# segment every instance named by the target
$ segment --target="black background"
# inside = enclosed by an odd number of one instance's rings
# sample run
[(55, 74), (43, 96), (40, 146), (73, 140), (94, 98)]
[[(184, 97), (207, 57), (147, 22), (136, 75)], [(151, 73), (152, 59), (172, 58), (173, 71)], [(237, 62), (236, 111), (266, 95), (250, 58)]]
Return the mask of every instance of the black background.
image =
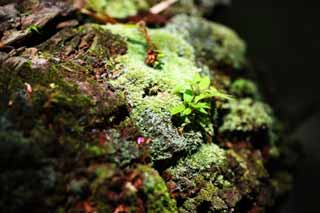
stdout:
[(213, 19), (234, 28), (248, 44), (248, 55), (258, 73), (258, 78), (269, 103), (275, 108), (279, 116), (288, 121), (288, 124), (292, 126), (292, 135), (302, 142), (302, 148), (305, 154), (299, 162), (295, 176), (294, 189), (287, 200), (277, 212), (282, 213), (308, 213), (319, 212), (320, 198), (319, 182), (320, 178), (320, 135), (320, 109), (319, 105), (320, 97), (320, 49), (320, 6), (318, 1), (286, 0), (234, 0), (230, 8), (217, 8), (213, 14)]

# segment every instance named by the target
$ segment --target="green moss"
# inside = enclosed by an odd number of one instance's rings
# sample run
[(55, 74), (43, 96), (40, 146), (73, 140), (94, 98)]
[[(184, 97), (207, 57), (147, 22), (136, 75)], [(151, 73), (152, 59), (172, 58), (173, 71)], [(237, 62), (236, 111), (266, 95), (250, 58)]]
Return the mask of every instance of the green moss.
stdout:
[(121, 170), (117, 168), (112, 164), (106, 164), (102, 165), (95, 165), (87, 169), (87, 174), (94, 178), (90, 187), (91, 192), (90, 199), (93, 199), (98, 202), (96, 203), (97, 211), (111, 212), (111, 209), (116, 209), (121, 207), (127, 209), (128, 212), (137, 212), (141, 211), (150, 212), (177, 212), (177, 209), (175, 200), (171, 198), (166, 185), (164, 181), (156, 170), (146, 165), (137, 164), (135, 168), (129, 168), (126, 170)]
[(160, 118), (164, 118), (171, 108), (182, 102), (172, 91), (178, 83), (183, 83), (187, 80), (191, 80), (195, 73), (199, 72), (199, 69), (195, 66), (194, 61), (193, 48), (177, 35), (174, 35), (163, 30), (150, 30), (151, 39), (163, 56), (161, 60), (163, 64), (161, 69), (155, 69), (148, 66), (143, 62), (146, 56), (146, 43), (145, 39), (136, 26), (124, 25), (105, 26), (114, 33), (121, 35), (126, 39), (128, 47), (128, 51), (126, 55), (117, 57), (117, 59), (122, 65), (121, 73), (111, 84), (116, 88), (123, 90), (126, 94), (127, 99), (132, 107), (132, 117), (139, 117), (141, 113), (147, 109), (152, 111), (157, 114)]
[(245, 62), (246, 45), (236, 33), (230, 29), (222, 25), (213, 22), (209, 22), (202, 18), (183, 15), (178, 15), (172, 19), (171, 23), (170, 23), (165, 27), (169, 32), (173, 32), (178, 33), (184, 37), (194, 48), (196, 52), (196, 56), (199, 63), (206, 65), (212, 68), (216, 68), (223, 67), (227, 66), (235, 69), (239, 69), (243, 67)]
[(252, 132), (269, 129), (273, 126), (273, 118), (272, 112), (269, 106), (261, 102), (254, 101), (251, 99), (247, 98), (236, 101), (233, 101), (225, 105), (225, 108), (229, 109), (231, 113), (229, 113), (224, 117), (222, 126), (219, 128), (220, 132), (239, 132), (237, 131), (244, 132)]
[(255, 83), (250, 80), (241, 78), (236, 80), (231, 84), (230, 91), (231, 94), (238, 98), (245, 98), (247, 97), (252, 98), (257, 100), (262, 99), (259, 97), (261, 97), (257, 87)]
[[(8, 59), (6, 54), (1, 54), (0, 87), (0, 154), (3, 158), (0, 179), (4, 186), (4, 196), (0, 195), (0, 211), (18, 212), (22, 209), (33, 212), (35, 206), (43, 211), (80, 212), (82, 202), (93, 201), (97, 212), (125, 211), (132, 212), (197, 212), (205, 210), (209, 212), (249, 212), (250, 204), (265, 206), (273, 195), (271, 186), (276, 189), (276, 194), (282, 194), (289, 189), (291, 178), (285, 174), (278, 174), (270, 181), (260, 149), (274, 143), (263, 144), (258, 149), (237, 138), (238, 144), (223, 143), (228, 133), (238, 136), (240, 131), (245, 133), (245, 139), (261, 132), (268, 134), (268, 142), (276, 140), (275, 121), (270, 108), (259, 100), (257, 88), (250, 80), (237, 79), (229, 86), (234, 77), (220, 71), (242, 69), (245, 64), (245, 44), (233, 31), (223, 26), (197, 18), (182, 15), (177, 17), (164, 29), (148, 29), (152, 41), (161, 55), (161, 67), (153, 68), (145, 64), (147, 49), (146, 39), (136, 25), (96, 25), (90, 24), (75, 28), (65, 28), (34, 49), (28, 49)], [(232, 93), (237, 99), (227, 103), (216, 100), (214, 125), (222, 124), (214, 142), (226, 145), (229, 151), (211, 143), (202, 144), (205, 140), (197, 129), (192, 127), (189, 132), (181, 133), (173, 125), (170, 112), (173, 106), (182, 104), (182, 100), (173, 93), (177, 84), (185, 84), (199, 72), (212, 75), (217, 87)], [(138, 10), (148, 7), (144, 0), (118, 1), (88, 1), (89, 7), (98, 12), (121, 18), (136, 14)], [(179, 2), (169, 10), (188, 4), (194, 7), (196, 0)], [(200, 0), (199, 5), (213, 6), (216, 1)], [(137, 137), (145, 137), (145, 143), (137, 144)], [(152, 166), (162, 172), (168, 185)], [(244, 202), (249, 209), (242, 209)], [(34, 191), (35, 187), (43, 190)]]
[(87, 3), (86, 7), (98, 13), (108, 15), (115, 18), (125, 18), (131, 16), (133, 16), (137, 14), (139, 10), (147, 9), (149, 5), (148, 4), (146, 0), (88, 0)]
[[(172, 168), (171, 167), (168, 171), (173, 177), (177, 177), (186, 176), (190, 178), (195, 177), (202, 172), (208, 170), (213, 164), (218, 167), (224, 165), (226, 159), (224, 150), (220, 149), (217, 145), (213, 144), (205, 144), (200, 147), (200, 148), (196, 153), (184, 159), (181, 159), (178, 163), (176, 167)], [(214, 174), (209, 174), (212, 175)]]
[(202, 138), (200, 132), (192, 132), (181, 135), (177, 131), (172, 124), (170, 120), (171, 117), (169, 113), (161, 118), (153, 111), (148, 109), (141, 113), (140, 112), (140, 116), (136, 118), (137, 125), (139, 126), (144, 136), (152, 139), (150, 146), (150, 152), (152, 157), (152, 161), (156, 162), (158, 161), (169, 160), (173, 158), (174, 156), (179, 155), (186, 153), (191, 153), (197, 150), (202, 142)]
[(167, 187), (165, 183), (158, 173), (158, 172), (151, 168), (146, 166), (138, 166), (138, 170), (142, 172), (143, 172), (144, 178), (144, 185), (143, 192), (146, 194), (147, 198), (146, 208), (147, 212), (160, 212), (171, 213), (178, 212), (177, 210), (176, 203), (170, 196), (168, 192)]
[(201, 209), (205, 209), (214, 212), (223, 212), (232, 209), (238, 209), (242, 200), (251, 199), (256, 199), (257, 197), (252, 198), (252, 194), (262, 194), (264, 197), (264, 190), (270, 190), (264, 184), (268, 177), (266, 170), (264, 166), (260, 151), (252, 152), (247, 149), (240, 149), (236, 151), (230, 150), (226, 151), (213, 144), (202, 145), (197, 152), (192, 155), (180, 160), (177, 165), (168, 169), (165, 173), (169, 175), (168, 185), (171, 186), (170, 191), (180, 203), (179, 208), (179, 212), (197, 212)]

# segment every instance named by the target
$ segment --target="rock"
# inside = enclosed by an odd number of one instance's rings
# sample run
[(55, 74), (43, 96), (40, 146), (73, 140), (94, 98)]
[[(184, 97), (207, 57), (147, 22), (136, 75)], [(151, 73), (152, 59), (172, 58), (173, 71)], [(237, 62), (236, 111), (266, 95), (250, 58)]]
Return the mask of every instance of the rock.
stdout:
[[(265, 209), (290, 189), (291, 177), (282, 166), (282, 150), (286, 148), (277, 120), (270, 107), (265, 103), (253, 81), (242, 75), (246, 70), (245, 43), (233, 30), (194, 16), (178, 15), (166, 27), (151, 29), (141, 25), (126, 24), (102, 25), (87, 23), (87, 19), (79, 19), (80, 26), (67, 25), (39, 44), (23, 47), (0, 53), (0, 140), (1, 170), (0, 179), (4, 185), (0, 198), (0, 211), (11, 212), (71, 212), (75, 211), (96, 212), (247, 212)], [(69, 13), (72, 7), (63, 2), (41, 1), (37, 4), (26, 1), (20, 5), (8, 5), (0, 8), (0, 18), (4, 21), (1, 29), (9, 29), (2, 39), (4, 45), (19, 46), (18, 38), (25, 39), (30, 33), (27, 28), (36, 33), (35, 23), (44, 27), (57, 17)], [(121, 19), (134, 14), (144, 7), (149, 8), (149, 1), (111, 1), (88, 1), (90, 8), (104, 13), (111, 8), (113, 13)], [(185, 112), (187, 120), (173, 116), (172, 109), (180, 105), (189, 109)], [(202, 5), (212, 7), (219, 1), (200, 1), (198, 14), (203, 14)], [(191, 90), (205, 91), (209, 87), (214, 94), (198, 94), (194, 97)], [(177, 86), (188, 85), (189, 90), (177, 95)], [(203, 119), (198, 116), (187, 116), (199, 110)], [(180, 3), (194, 5), (195, 1), (181, 1)], [(209, 126), (214, 134), (204, 133)], [(273, 168), (270, 164), (275, 162), (280, 166)], [(200, 121), (203, 128), (193, 125)], [(16, 33), (17, 37), (10, 37), (11, 41), (5, 39)], [(33, 15), (21, 11), (35, 11)], [(11, 21), (19, 19), (18, 26)], [(196, 85), (194, 78), (201, 79)]]
[(65, 2), (61, 1), (55, 1), (47, 0), (35, 1), (28, 0), (20, 4), (14, 3), (6, 5), (0, 7), (0, 16), (3, 21), (0, 26), (1, 40), (0, 38), (1, 47), (12, 46), (17, 46), (20, 44), (33, 34), (38, 33), (40, 34), (41, 29), (45, 27), (48, 23), (58, 17), (67, 16), (73, 10), (69, 4)]

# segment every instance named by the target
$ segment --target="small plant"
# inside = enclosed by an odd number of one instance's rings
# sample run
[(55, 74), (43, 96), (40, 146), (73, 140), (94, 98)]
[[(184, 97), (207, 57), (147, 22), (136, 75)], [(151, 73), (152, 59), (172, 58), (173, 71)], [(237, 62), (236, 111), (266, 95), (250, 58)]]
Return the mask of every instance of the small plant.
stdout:
[(146, 40), (147, 46), (147, 55), (145, 59), (145, 64), (156, 69), (161, 69), (163, 65), (163, 63), (160, 59), (162, 56), (163, 58), (163, 53), (162, 53), (157, 49), (156, 45), (152, 42), (151, 37), (146, 26), (146, 23), (143, 21), (141, 21), (137, 23), (137, 24), (141, 33), (143, 34)]
[(230, 99), (232, 98), (228, 95), (220, 92), (214, 87), (210, 85), (210, 79), (207, 77), (202, 77), (197, 73), (192, 80), (187, 82), (189, 84), (183, 85), (179, 85), (175, 88), (174, 92), (180, 96), (183, 102), (183, 103), (171, 109), (171, 114), (175, 117), (178, 122), (174, 122), (181, 125), (183, 130), (189, 126), (204, 132), (209, 136), (213, 136), (213, 111), (212, 107), (213, 103), (213, 98)]
[(28, 25), (27, 31), (31, 32), (35, 32), (36, 33), (41, 34), (39, 29), (41, 28), (37, 25), (33, 24), (32, 23), (29, 27)]

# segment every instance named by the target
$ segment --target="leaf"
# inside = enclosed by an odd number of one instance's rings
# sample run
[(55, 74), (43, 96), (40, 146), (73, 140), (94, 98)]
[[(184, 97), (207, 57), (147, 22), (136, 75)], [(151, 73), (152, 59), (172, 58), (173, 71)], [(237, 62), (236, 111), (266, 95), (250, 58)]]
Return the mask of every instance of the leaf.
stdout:
[(36, 25), (33, 24), (31, 25), (26, 29), (30, 32), (35, 32), (39, 34), (40, 34), (39, 27), (40, 26)]
[(186, 108), (182, 113), (183, 116), (187, 116), (191, 114), (192, 113), (192, 109), (190, 108)]
[(184, 102), (188, 103), (192, 102), (193, 98), (193, 95), (191, 90), (186, 90), (183, 94), (183, 98)]
[(173, 92), (176, 93), (183, 93), (185, 90), (185, 85), (181, 84), (179, 84), (174, 88)]
[(211, 108), (209, 104), (204, 102), (202, 103), (191, 103), (189, 104), (192, 108), (197, 109), (203, 108), (206, 109), (210, 109)]
[(185, 109), (185, 105), (183, 104), (181, 104), (177, 106), (172, 108), (170, 111), (172, 115), (175, 115), (184, 111)]
[(198, 108), (200, 109), (195, 109), (198, 111), (204, 114), (208, 114), (208, 112), (203, 108)]
[(197, 103), (201, 100), (213, 97), (214, 95), (211, 93), (203, 93), (195, 97), (194, 102)]
[(196, 73), (193, 78), (193, 82), (192, 80), (193, 84), (198, 84), (202, 79), (199, 73)]
[(209, 77), (206, 76), (204, 77), (200, 80), (199, 85), (200, 91), (202, 91), (208, 88), (209, 88), (211, 82), (210, 81)]
[(214, 87), (210, 87), (209, 93), (213, 96), (212, 97), (222, 98), (223, 99), (232, 100), (232, 97), (230, 95), (223, 93), (219, 91)]

